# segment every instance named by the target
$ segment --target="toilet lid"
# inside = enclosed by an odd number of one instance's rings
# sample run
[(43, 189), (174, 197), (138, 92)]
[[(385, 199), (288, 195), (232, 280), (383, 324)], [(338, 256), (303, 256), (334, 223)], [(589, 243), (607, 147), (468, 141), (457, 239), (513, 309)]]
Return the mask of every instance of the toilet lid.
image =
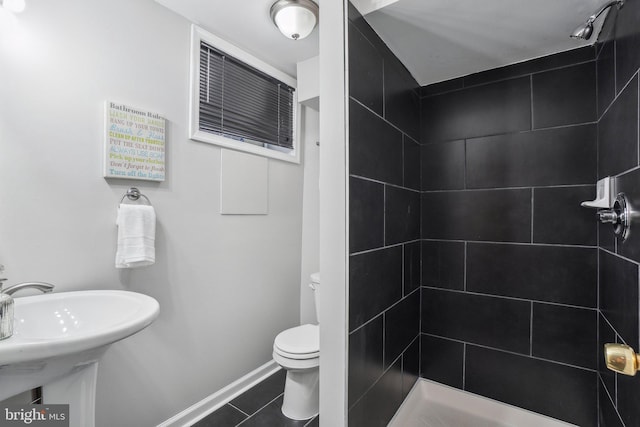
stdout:
[(319, 326), (317, 325), (305, 324), (300, 326), (288, 329), (278, 334), (274, 341), (274, 349), (279, 350), (290, 355), (308, 355), (319, 352)]

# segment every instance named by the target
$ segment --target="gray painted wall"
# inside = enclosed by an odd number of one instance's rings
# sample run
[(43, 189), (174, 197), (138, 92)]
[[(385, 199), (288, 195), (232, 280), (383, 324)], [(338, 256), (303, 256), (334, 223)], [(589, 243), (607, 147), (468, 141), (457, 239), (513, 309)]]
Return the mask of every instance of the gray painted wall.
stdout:
[[(11, 22), (0, 15), (0, 100), (0, 263), (6, 265), (10, 284), (28, 280), (43, 280), (55, 283), (57, 292), (85, 289), (124, 289), (152, 295), (161, 303), (160, 317), (145, 331), (113, 346), (102, 360), (99, 371), (96, 415), (98, 427), (156, 425), (270, 360), (272, 340), (280, 330), (299, 324), (303, 167), (277, 161), (269, 161), (269, 216), (220, 216), (219, 211), (219, 182), (220, 148), (187, 139), (190, 23), (151, 0), (64, 0), (56, 2), (30, 0), (26, 11)], [(162, 183), (104, 180), (101, 168), (103, 144), (103, 103), (107, 99), (163, 114), (167, 119), (167, 180)], [(156, 265), (138, 270), (119, 271), (114, 268), (117, 204), (128, 187), (136, 184), (152, 201), (158, 215)]]

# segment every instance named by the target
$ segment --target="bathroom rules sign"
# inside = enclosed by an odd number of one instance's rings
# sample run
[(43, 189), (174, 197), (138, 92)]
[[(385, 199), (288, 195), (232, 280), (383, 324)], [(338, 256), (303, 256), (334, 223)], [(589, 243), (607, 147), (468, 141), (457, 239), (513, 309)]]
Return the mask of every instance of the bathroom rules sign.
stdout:
[(165, 181), (165, 119), (159, 114), (108, 101), (105, 104), (105, 135), (104, 178), (120, 178), (155, 181)]

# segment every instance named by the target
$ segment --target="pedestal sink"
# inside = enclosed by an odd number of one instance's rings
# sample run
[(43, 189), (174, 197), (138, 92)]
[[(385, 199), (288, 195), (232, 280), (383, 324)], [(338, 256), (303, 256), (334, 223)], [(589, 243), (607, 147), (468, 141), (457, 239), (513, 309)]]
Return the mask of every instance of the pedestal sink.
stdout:
[(95, 423), (95, 390), (97, 375), (98, 361), (109, 345), (136, 333), (152, 323), (159, 314), (159, 304), (154, 298), (134, 292), (102, 290), (56, 293), (16, 298), (15, 310), (14, 336), (0, 342), (0, 401), (38, 386), (43, 386), (43, 403), (48, 404), (70, 404), (70, 427), (93, 427)]

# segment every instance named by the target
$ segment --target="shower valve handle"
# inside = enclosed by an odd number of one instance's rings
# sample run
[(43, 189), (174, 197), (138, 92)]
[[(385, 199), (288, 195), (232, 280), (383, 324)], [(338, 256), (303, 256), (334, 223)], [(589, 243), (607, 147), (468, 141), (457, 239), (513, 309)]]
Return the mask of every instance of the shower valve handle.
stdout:
[(637, 371), (640, 369), (640, 355), (635, 353), (635, 351), (629, 346), (622, 344), (604, 344), (604, 355), (607, 368), (615, 372), (631, 376), (635, 376)]

